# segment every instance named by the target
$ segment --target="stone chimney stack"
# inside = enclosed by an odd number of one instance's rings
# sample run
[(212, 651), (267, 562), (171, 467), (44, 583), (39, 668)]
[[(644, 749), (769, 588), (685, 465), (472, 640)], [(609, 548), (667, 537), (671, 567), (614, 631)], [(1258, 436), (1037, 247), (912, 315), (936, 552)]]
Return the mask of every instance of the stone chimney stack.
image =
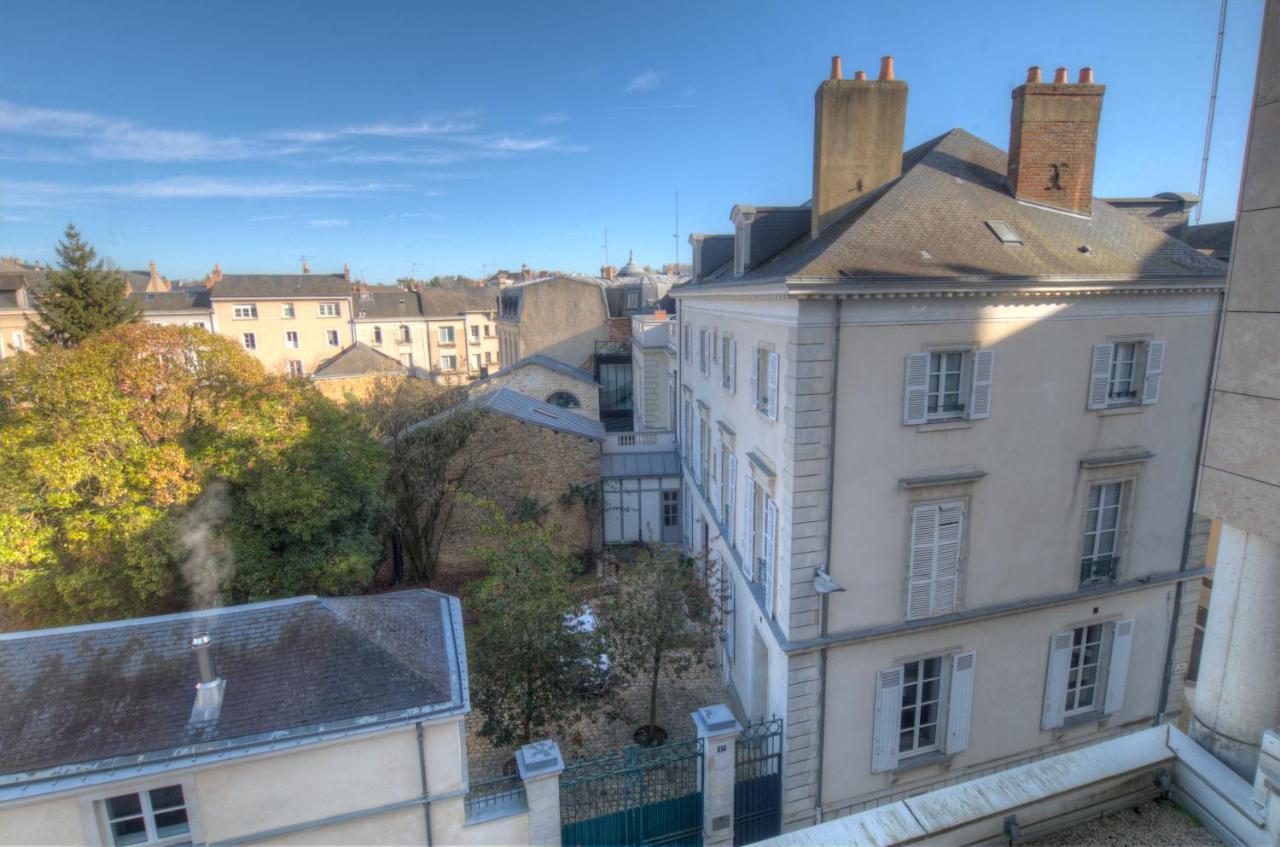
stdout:
[(211, 288), (216, 284), (222, 280), (222, 274), (219, 263), (215, 263), (213, 269), (204, 281), (207, 288)]
[(305, 258), (302, 258), (302, 274), (309, 274), (310, 271), (309, 266)]
[(1105, 86), (1094, 84), (1093, 68), (1082, 68), (1077, 83), (1070, 83), (1067, 68), (1056, 68), (1053, 83), (1041, 82), (1041, 68), (1028, 68), (1027, 82), (1012, 91), (1011, 132), (1008, 155), (1007, 182), (1011, 191), (1018, 199), (1087, 216), (1091, 214), (1098, 130)]
[(611, 280), (615, 280), (617, 277), (617, 266), (606, 265), (601, 267), (600, 275), (602, 279)]
[(905, 82), (895, 80), (892, 56), (882, 58), (879, 80), (868, 80), (864, 71), (857, 72), (854, 79), (843, 79), (840, 58), (833, 56), (831, 78), (820, 83), (815, 96), (815, 110), (811, 236), (816, 237), (829, 225), (843, 215), (854, 202), (899, 176), (901, 172), (908, 86)]
[(344, 279), (349, 283), (351, 278), (350, 275), (349, 264), (344, 263), (343, 271)]

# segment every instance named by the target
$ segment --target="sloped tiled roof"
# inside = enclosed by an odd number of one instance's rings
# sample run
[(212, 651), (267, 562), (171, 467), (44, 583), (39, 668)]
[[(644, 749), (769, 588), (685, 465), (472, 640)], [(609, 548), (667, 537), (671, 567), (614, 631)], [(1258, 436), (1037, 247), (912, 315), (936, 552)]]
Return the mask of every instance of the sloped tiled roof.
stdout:
[(537, 426), (568, 434), (580, 436), (603, 442), (605, 434), (604, 426), (600, 422), (558, 406), (542, 401), (503, 387), (499, 387), (473, 396), (469, 402), (479, 407)]
[[(115, 770), (127, 767), (129, 775), (341, 736), (355, 728), (397, 723), (468, 710), (465, 653), (458, 600), (429, 590), (415, 590), (364, 597), (326, 598), (309, 597), (150, 618), (0, 635), (0, 801), (110, 778)], [(198, 673), (189, 643), (196, 634), (209, 634), (216, 671), (227, 683), (220, 714), (212, 724), (190, 724)]]
[(536, 353), (526, 357), (477, 382), (476, 385), (499, 380), (503, 375), (507, 375), (516, 370), (530, 366), (540, 366), (569, 377), (593, 385), (599, 385), (592, 373), (565, 363), (540, 353)]
[(496, 310), (496, 297), (494, 292), (478, 287), (467, 287), (424, 287), (421, 293), (423, 315), (429, 318), (459, 315), (465, 311), (486, 310)]
[[(901, 177), (863, 198), (815, 240), (806, 232), (770, 259), (735, 278), (729, 261), (694, 286), (749, 283), (786, 278), (819, 281), (880, 281), (957, 278), (988, 279), (1206, 278), (1224, 276), (1226, 266), (1101, 200), (1094, 200), (1091, 218), (1062, 213), (1018, 201), (1005, 186), (1006, 153), (958, 128), (905, 152)], [(1021, 244), (1003, 244), (990, 230), (987, 221), (1005, 221), (1021, 240)]]
[(136, 292), (129, 295), (130, 299), (138, 303), (144, 313), (179, 312), (190, 310), (197, 311), (208, 311), (211, 304), (208, 290), (195, 289), (148, 293), (144, 292)]
[(224, 274), (212, 285), (211, 296), (213, 300), (237, 298), (245, 299), (260, 298), (318, 297), (345, 297), (349, 295), (350, 285), (343, 274)]
[(422, 318), (421, 304), (417, 293), (398, 286), (368, 286), (367, 290), (359, 292), (355, 295), (354, 306), (358, 319)]
[(1205, 254), (1221, 260), (1226, 260), (1230, 255), (1235, 223), (1231, 221), (1225, 221), (1198, 225), (1188, 226), (1182, 237), (1183, 241)]
[(409, 371), (401, 362), (363, 342), (356, 342), (320, 364), (313, 373), (313, 379), (344, 378), (382, 374), (405, 374)]

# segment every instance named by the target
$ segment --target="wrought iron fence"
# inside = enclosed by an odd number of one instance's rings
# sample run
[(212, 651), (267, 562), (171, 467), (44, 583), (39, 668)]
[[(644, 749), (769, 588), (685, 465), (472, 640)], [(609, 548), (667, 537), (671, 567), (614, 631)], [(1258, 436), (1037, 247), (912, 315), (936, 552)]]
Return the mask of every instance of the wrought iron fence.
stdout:
[(518, 775), (508, 775), (472, 782), (464, 800), (465, 817), (467, 821), (515, 813), (527, 809), (527, 799), (524, 785)]
[(778, 835), (781, 831), (781, 779), (783, 722), (780, 717), (745, 727), (737, 739), (735, 756), (734, 815), (734, 846), (738, 847)]

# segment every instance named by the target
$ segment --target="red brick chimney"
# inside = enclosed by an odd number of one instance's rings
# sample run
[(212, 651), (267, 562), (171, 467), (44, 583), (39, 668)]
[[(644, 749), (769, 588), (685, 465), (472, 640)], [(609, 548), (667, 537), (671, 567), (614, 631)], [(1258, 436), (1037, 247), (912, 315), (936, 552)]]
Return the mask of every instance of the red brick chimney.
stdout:
[(1056, 69), (1053, 83), (1041, 82), (1041, 68), (1033, 67), (1028, 70), (1027, 82), (1012, 91), (1011, 132), (1008, 155), (1007, 181), (1011, 191), (1019, 199), (1084, 215), (1091, 215), (1098, 128), (1105, 86), (1094, 84), (1092, 68), (1082, 68), (1078, 83), (1070, 83), (1066, 67)]
[(215, 263), (213, 269), (204, 281), (207, 288), (212, 288), (214, 285), (222, 280), (222, 274), (219, 263)]
[(600, 275), (602, 279), (613, 280), (617, 278), (617, 267), (610, 265), (601, 266)]
[(860, 198), (900, 176), (908, 90), (906, 82), (895, 80), (893, 58), (887, 56), (882, 59), (879, 80), (868, 80), (864, 71), (858, 71), (853, 79), (843, 79), (840, 58), (833, 57), (830, 78), (820, 83), (815, 96), (815, 112), (811, 233), (814, 237), (839, 218)]
[(302, 261), (302, 274), (309, 274), (309, 266), (305, 258)]
[(344, 263), (343, 273), (345, 281), (350, 282), (350, 275), (349, 264)]

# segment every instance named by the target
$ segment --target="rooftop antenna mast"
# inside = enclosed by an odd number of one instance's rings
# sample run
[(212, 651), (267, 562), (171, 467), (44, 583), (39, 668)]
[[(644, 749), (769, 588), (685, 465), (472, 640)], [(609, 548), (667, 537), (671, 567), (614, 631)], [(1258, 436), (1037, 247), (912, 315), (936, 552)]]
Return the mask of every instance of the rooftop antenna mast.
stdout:
[(675, 274), (679, 276), (680, 254), (679, 227), (679, 194), (677, 190), (675, 193), (675, 231), (673, 235), (675, 246)]
[(1228, 0), (1222, 0), (1221, 4), (1215, 57), (1212, 76), (1204, 145), (1198, 192), (1200, 200), (1196, 208), (1195, 220), (1199, 225), (1204, 207), (1204, 197), (1218, 89), (1227, 12)]
[(610, 262), (609, 261), (608, 234), (608, 229), (607, 226), (604, 230), (604, 242), (603, 246), (605, 257), (605, 265), (609, 266)]

